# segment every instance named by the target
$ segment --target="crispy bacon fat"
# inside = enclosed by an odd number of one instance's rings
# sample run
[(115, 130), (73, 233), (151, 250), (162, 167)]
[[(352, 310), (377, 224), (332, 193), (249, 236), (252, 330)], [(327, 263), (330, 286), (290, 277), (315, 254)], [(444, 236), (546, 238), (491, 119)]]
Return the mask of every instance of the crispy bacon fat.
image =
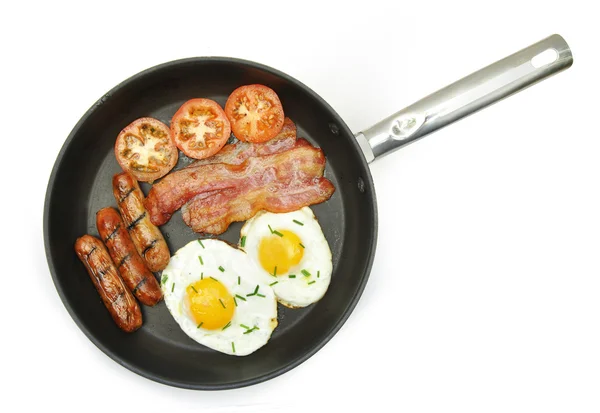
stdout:
[[(287, 151), (270, 155), (249, 158), (239, 165), (225, 164), (221, 163), (195, 166), (172, 173), (153, 186), (144, 203), (153, 224), (161, 225), (167, 222), (172, 214), (193, 198), (202, 194), (202, 198), (214, 198), (206, 194), (219, 195), (214, 191), (226, 191), (220, 197), (229, 196), (229, 202), (234, 205), (233, 198), (250, 193), (247, 191), (262, 189), (261, 192), (252, 192), (257, 196), (273, 199), (285, 195), (286, 187), (299, 187), (302, 181), (304, 186), (312, 185), (315, 178), (322, 177), (325, 165), (325, 157), (322, 151), (309, 145), (301, 144)], [(333, 186), (329, 183), (331, 189), (318, 197), (312, 203), (322, 202), (330, 197), (333, 192)], [(261, 201), (252, 205), (264, 206), (265, 202)], [(308, 204), (302, 203), (292, 209), (297, 209)]]

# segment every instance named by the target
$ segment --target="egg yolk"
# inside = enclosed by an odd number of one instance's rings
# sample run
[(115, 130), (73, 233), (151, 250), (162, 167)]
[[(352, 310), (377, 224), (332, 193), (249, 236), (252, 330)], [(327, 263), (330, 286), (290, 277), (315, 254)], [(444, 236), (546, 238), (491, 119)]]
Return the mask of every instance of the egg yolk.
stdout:
[(271, 274), (282, 275), (286, 274), (291, 268), (299, 263), (303, 257), (304, 249), (301, 245), (301, 239), (294, 233), (287, 230), (278, 231), (282, 236), (273, 233), (272, 235), (262, 238), (258, 250), (258, 255), (260, 263), (264, 270)]
[(235, 306), (233, 297), (222, 283), (212, 278), (206, 277), (187, 286), (185, 300), (190, 313), (198, 325), (205, 329), (212, 330), (222, 328), (230, 322), (233, 316)]

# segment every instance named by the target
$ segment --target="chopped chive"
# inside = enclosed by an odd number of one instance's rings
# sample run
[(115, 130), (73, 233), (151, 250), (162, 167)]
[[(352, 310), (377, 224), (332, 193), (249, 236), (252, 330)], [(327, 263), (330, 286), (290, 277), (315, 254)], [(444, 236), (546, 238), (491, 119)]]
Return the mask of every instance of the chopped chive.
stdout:
[(227, 308), (226, 307), (223, 301), (221, 301), (223, 300), (219, 298), (219, 300), (221, 304), (223, 307), (223, 308)]
[(314, 280), (310, 282), (307, 284), (309, 285), (313, 284), (317, 281)]
[(218, 267), (221, 272), (224, 272), (226, 270), (221, 266)]
[(164, 274), (162, 278), (162, 283), (163, 285), (166, 284), (166, 283), (168, 279), (168, 275)]
[(174, 291), (175, 283), (173, 283), (172, 286), (171, 292), (173, 292)]
[(242, 248), (245, 247), (246, 237), (247, 236), (243, 236), (241, 239), (241, 246)]
[(210, 278), (216, 281), (219, 281), (217, 279), (211, 276), (210, 277)]
[(257, 294), (259, 289), (259, 285), (257, 285), (254, 291), (254, 294)]
[(238, 283), (236, 284), (240, 285), (240, 284), (241, 279), (239, 275), (238, 278)]
[(260, 285), (257, 285), (253, 293), (245, 295), (247, 296), (247, 297), (256, 295), (258, 294), (259, 286)]
[(234, 354), (235, 352), (235, 346), (233, 341), (231, 344), (232, 346), (232, 350)]
[(320, 278), (320, 269), (317, 273), (317, 278)]
[(308, 272), (308, 271), (304, 269), (301, 271), (303, 275), (307, 277), (311, 276), (310, 272)]
[(203, 278), (203, 272), (201, 272), (201, 281)]
[(277, 274), (277, 266), (275, 266), (274, 269), (274, 271), (272, 275), (273, 276), (275, 277)]
[(222, 329), (222, 331), (226, 329), (231, 326), (231, 321), (226, 324), (228, 325), (225, 325)]
[(199, 243), (203, 249), (205, 248), (201, 240), (199, 238), (198, 241)]
[(199, 261), (201, 265), (204, 265), (203, 260), (201, 256), (198, 256)]
[(198, 292), (193, 285), (189, 286), (192, 288), (194, 292), (198, 293)]
[(247, 330), (250, 329), (249, 327), (243, 324), (240, 324), (240, 326)]
[(198, 324), (197, 328), (200, 328), (203, 324), (203, 322), (199, 323), (201, 324)]
[(237, 307), (238, 305), (236, 297), (235, 296), (233, 297), (235, 306)]
[(276, 281), (270, 284), (268, 285), (271, 286), (276, 285), (278, 282), (279, 281)]
[(271, 233), (273, 233), (273, 230), (269, 224), (268, 227)]
[(295, 274), (291, 274), (290, 273), (289, 278), (296, 278), (296, 275)]
[(275, 229), (272, 233), (279, 236), (279, 237), (283, 237), (284, 235), (280, 232), (276, 230)]
[(245, 300), (247, 299), (242, 296), (236, 294), (235, 298), (236, 297), (244, 301), (247, 301)]
[(247, 330), (247, 331), (242, 334), (248, 334), (254, 331), (255, 330), (259, 330), (259, 327), (257, 326), (255, 326), (251, 328), (247, 328), (246, 326)]
[(258, 293), (256, 295), (262, 298), (265, 298), (266, 296), (262, 294)]
[(294, 219), (293, 222), (297, 224), (302, 226), (304, 225), (303, 223), (299, 221)]
[(304, 249), (305, 249), (305, 246), (301, 243), (299, 243), (300, 246)]

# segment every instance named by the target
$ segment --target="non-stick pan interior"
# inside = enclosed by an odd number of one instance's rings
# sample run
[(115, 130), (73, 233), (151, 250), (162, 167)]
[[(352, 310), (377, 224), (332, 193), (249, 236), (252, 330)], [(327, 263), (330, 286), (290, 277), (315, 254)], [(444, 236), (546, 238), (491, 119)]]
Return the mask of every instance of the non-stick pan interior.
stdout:
[[(58, 291), (67, 309), (85, 334), (111, 358), (135, 372), (154, 380), (175, 386), (200, 389), (220, 389), (244, 386), (262, 381), (287, 371), (312, 355), (339, 329), (353, 308), (367, 280), (376, 241), (376, 209), (371, 176), (352, 134), (333, 110), (314, 93), (293, 79), (276, 71), (253, 63), (232, 59), (198, 58), (173, 62), (150, 69), (127, 80), (99, 100), (75, 127), (60, 153), (51, 176), (46, 199), (44, 227), (47, 258)], [(291, 310), (279, 305), (279, 324), (267, 345), (251, 355), (244, 357), (228, 356), (206, 348), (187, 337), (174, 321), (163, 302), (153, 308), (142, 306), (144, 325), (133, 334), (122, 333), (114, 324), (73, 249), (75, 239), (85, 233), (96, 235), (95, 214), (100, 208), (117, 205), (112, 195), (111, 179), (120, 169), (113, 154), (113, 145), (120, 130), (136, 118), (150, 116), (169, 124), (171, 117), (183, 102), (193, 97), (208, 97), (224, 106), (227, 96), (239, 85), (261, 83), (272, 87), (280, 97), (286, 114), (298, 125), (298, 135), (323, 148), (327, 158), (326, 176), (335, 184), (336, 192), (329, 201), (312, 207), (321, 225), (333, 253), (334, 271), (330, 289), (321, 301), (304, 309)], [(198, 238), (183, 222), (179, 212), (162, 228), (172, 254), (191, 240)], [(220, 238), (237, 244), (242, 223), (236, 223)], [(182, 155), (177, 168), (190, 161)], [(144, 183), (143, 190), (147, 193), (149, 186)]]

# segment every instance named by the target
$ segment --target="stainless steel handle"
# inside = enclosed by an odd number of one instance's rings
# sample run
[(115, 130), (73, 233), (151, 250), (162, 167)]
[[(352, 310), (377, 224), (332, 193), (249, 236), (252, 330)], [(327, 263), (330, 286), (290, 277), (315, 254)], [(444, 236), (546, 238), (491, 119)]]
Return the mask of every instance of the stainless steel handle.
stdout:
[(570, 67), (573, 62), (571, 50), (565, 40), (559, 35), (555, 34), (516, 53), (486, 67), (424, 98), (356, 135), (358, 141), (369, 162), (386, 155), (458, 120)]

